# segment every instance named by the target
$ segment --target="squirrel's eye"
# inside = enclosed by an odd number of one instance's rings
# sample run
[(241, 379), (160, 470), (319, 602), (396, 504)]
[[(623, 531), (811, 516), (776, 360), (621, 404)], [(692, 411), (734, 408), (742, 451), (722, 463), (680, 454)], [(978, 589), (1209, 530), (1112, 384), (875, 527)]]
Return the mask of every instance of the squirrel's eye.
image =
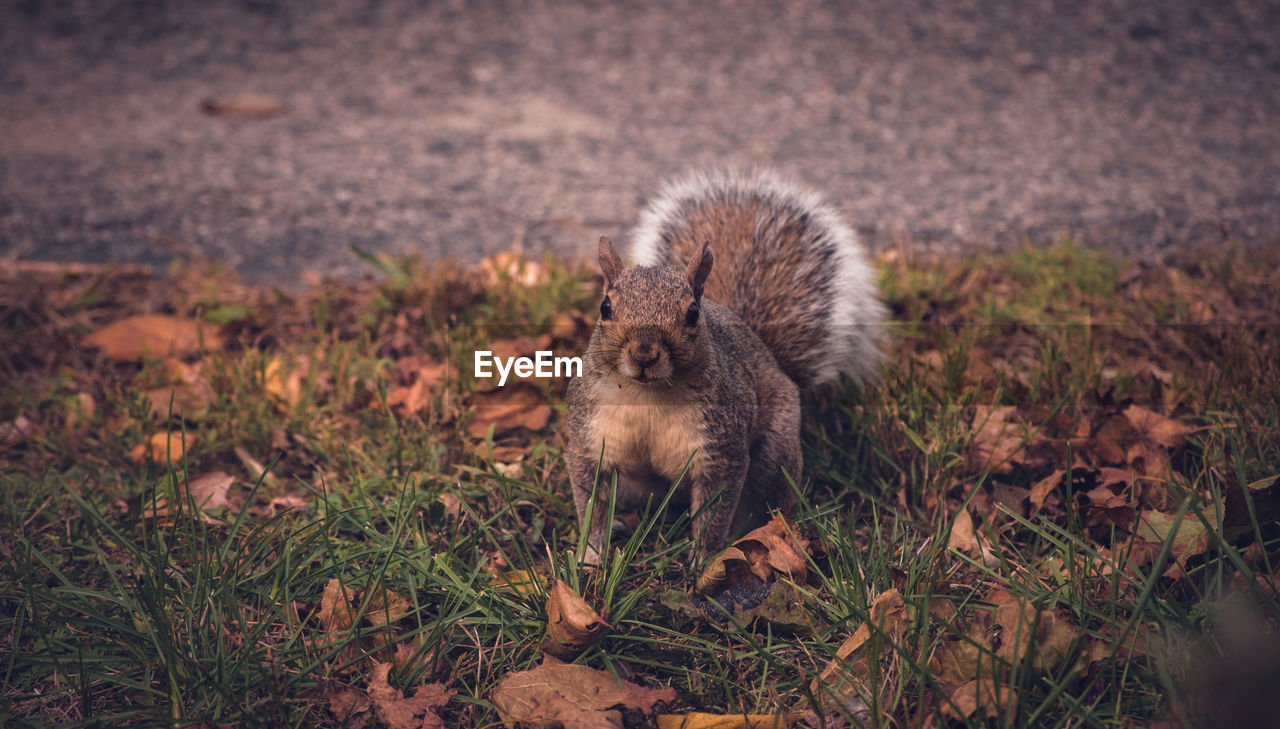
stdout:
[(600, 306), (601, 320), (608, 320), (612, 318), (612, 307), (610, 298), (606, 296)]
[(685, 321), (684, 322), (685, 326), (692, 327), (696, 326), (699, 320), (700, 310), (698, 302), (693, 302), (686, 311)]

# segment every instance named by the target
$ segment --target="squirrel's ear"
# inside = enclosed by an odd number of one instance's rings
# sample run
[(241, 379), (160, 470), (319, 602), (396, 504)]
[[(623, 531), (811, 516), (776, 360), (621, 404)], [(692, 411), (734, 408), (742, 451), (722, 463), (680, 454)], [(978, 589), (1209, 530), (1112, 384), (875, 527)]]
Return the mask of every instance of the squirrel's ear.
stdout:
[(600, 267), (605, 277), (607, 286), (616, 280), (624, 267), (620, 256), (610, 239), (606, 236), (602, 235), (599, 241), (598, 254)]
[(701, 299), (704, 284), (711, 271), (714, 257), (709, 247), (709, 241), (704, 241), (701, 251), (695, 255), (687, 270), (687, 277), (694, 294), (695, 299)]

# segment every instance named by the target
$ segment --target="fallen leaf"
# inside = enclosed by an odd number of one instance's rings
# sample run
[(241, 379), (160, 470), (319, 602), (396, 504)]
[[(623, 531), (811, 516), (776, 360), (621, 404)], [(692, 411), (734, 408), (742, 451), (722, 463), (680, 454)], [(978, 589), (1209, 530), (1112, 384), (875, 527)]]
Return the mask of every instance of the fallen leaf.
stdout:
[(1000, 564), (999, 558), (989, 540), (985, 535), (976, 532), (972, 517), (967, 509), (960, 509), (957, 513), (948, 541), (948, 548), (955, 549), (963, 552), (976, 559), (980, 559), (987, 568), (994, 568)]
[(1014, 456), (1022, 450), (1024, 442), (1017, 427), (1009, 421), (1017, 408), (1011, 406), (978, 406), (971, 422), (972, 439), (966, 454), (966, 464), (971, 473), (989, 470), (994, 473), (1009, 473), (1012, 469)]
[(783, 575), (796, 582), (803, 583), (807, 577), (807, 558), (813, 548), (810, 541), (797, 538), (795, 526), (779, 515), (763, 526), (753, 530), (736, 541), (712, 560), (696, 582), (695, 593), (706, 596), (715, 595), (754, 577), (765, 582), (771, 579), (775, 573)]
[(1166, 541), (1171, 541), (1170, 554), (1175, 562), (1163, 574), (1168, 577), (1176, 578), (1182, 575), (1187, 560), (1206, 551), (1208, 544), (1208, 534), (1202, 522), (1195, 516), (1188, 514), (1179, 519), (1174, 515), (1152, 510), (1144, 510), (1139, 515), (1135, 536), (1162, 546)]
[(548, 616), (546, 635), (541, 645), (541, 650), (562, 660), (571, 661), (594, 644), (610, 625), (574, 591), (563, 581), (553, 580), (549, 590), (546, 608)]
[(786, 729), (791, 726), (799, 714), (776, 715), (744, 714), (721, 715), (698, 712), (692, 712), (678, 715), (668, 714), (658, 715), (655, 720), (659, 729)]
[(1063, 480), (1066, 472), (1062, 469), (1057, 469), (1049, 475), (1033, 484), (1029, 491), (1028, 499), (1031, 505), (1030, 515), (1033, 516), (1039, 512), (1049, 494), (1053, 492)]
[(230, 118), (253, 119), (265, 119), (286, 113), (290, 108), (276, 97), (259, 93), (247, 92), (221, 98), (206, 98), (200, 102), (201, 110), (210, 115)]
[(536, 594), (544, 589), (545, 579), (538, 571), (524, 570), (517, 570), (493, 574), (490, 578), (490, 585), (501, 589), (505, 589), (524, 594)]
[(347, 729), (362, 729), (368, 725), (372, 717), (373, 702), (365, 693), (353, 688), (347, 687), (329, 694), (328, 703), (330, 712), (342, 722), (342, 726)]
[(204, 474), (187, 482), (187, 488), (192, 500), (195, 504), (201, 519), (209, 523), (217, 523), (221, 520), (209, 516), (207, 512), (232, 506), (226, 497), (230, 489), (235, 482), (235, 477), (220, 471)]
[(1170, 449), (1180, 447), (1185, 441), (1185, 436), (1195, 431), (1195, 428), (1159, 414), (1147, 408), (1136, 405), (1131, 405), (1124, 410), (1124, 415), (1140, 438), (1147, 440)]
[(673, 688), (650, 689), (615, 677), (608, 673), (580, 665), (560, 663), (544, 663), (535, 669), (511, 674), (504, 678), (490, 694), (490, 699), (503, 721), (510, 725), (521, 723), (536, 727), (564, 726), (585, 729), (622, 729), (622, 714), (611, 707), (622, 707), (639, 710), (646, 715), (653, 714), (654, 703), (675, 701), (676, 694)]
[(195, 441), (194, 435), (190, 432), (165, 431), (152, 434), (146, 443), (137, 444), (131, 451), (129, 457), (134, 463), (151, 462), (163, 462), (171, 464), (181, 461), (184, 454), (184, 447), (190, 447)]
[(962, 721), (967, 719), (981, 708), (988, 719), (995, 718), (1004, 710), (1006, 716), (1012, 717), (1017, 695), (1007, 686), (997, 686), (991, 678), (982, 678), (969, 681), (954, 688), (949, 694), (949, 701), (942, 704), (941, 710), (942, 716), (955, 718)]
[(376, 587), (369, 596), (369, 604), (364, 615), (365, 620), (375, 627), (383, 626), (397, 621), (413, 610), (412, 605), (409, 601), (395, 592), (385, 587)]
[[(1025, 665), (1036, 674), (1050, 674), (1066, 660), (1076, 646), (1078, 631), (1060, 611), (1052, 609), (1038, 610), (1026, 599), (1018, 598), (1003, 590), (993, 590), (987, 595), (988, 600), (998, 603), (994, 615), (995, 624), (999, 629), (999, 645), (995, 655), (1014, 666)], [(1030, 656), (1030, 664), (1024, 662)]]
[(103, 356), (114, 361), (129, 362), (140, 361), (144, 353), (158, 358), (171, 357), (182, 357), (206, 349), (219, 349), (223, 346), (220, 328), (216, 325), (196, 320), (162, 315), (141, 315), (118, 320), (88, 335), (83, 341), (84, 346), (100, 348)]
[(552, 341), (570, 343), (584, 340), (589, 336), (591, 329), (591, 322), (579, 311), (575, 309), (567, 312), (563, 312), (553, 315), (548, 332)]
[[(837, 650), (836, 655), (818, 677), (810, 683), (810, 693), (819, 698), (820, 708), (825, 715), (859, 717), (869, 724), (871, 717), (871, 688), (867, 683), (870, 664), (880, 660), (891, 643), (900, 637), (906, 625), (907, 607), (898, 590), (892, 588), (875, 597), (868, 611), (868, 621), (859, 626), (851, 636), (845, 640)], [(876, 650), (865, 649), (869, 642)], [(875, 641), (872, 626), (875, 626)]]
[(5, 448), (14, 447), (39, 434), (41, 428), (34, 420), (21, 413), (12, 420), (0, 424), (0, 447)]
[(368, 687), (368, 693), (378, 719), (390, 729), (444, 729), (445, 725), (435, 710), (446, 704), (456, 692), (439, 683), (428, 684), (415, 689), (412, 697), (405, 697), (401, 691), (389, 685), (388, 678), (392, 665), (389, 661), (378, 664), (373, 670)]
[(522, 428), (532, 430), (538, 430), (546, 426), (551, 416), (551, 409), (541, 391), (532, 384), (521, 382), (492, 391), (475, 393), (474, 398), (475, 415), (468, 426), (468, 433), (474, 437), (483, 438), (492, 424), (496, 434)]
[(267, 362), (263, 372), (263, 388), (270, 396), (279, 411), (288, 412), (298, 406), (304, 396), (306, 380), (310, 372), (311, 362), (309, 355), (299, 355), (291, 360), (281, 357), (274, 357)]
[(435, 649), (424, 649), (424, 642), (420, 636), (416, 641), (402, 641), (396, 644), (392, 660), (395, 667), (401, 671), (402, 675), (406, 675), (421, 670), (430, 675), (436, 669), (437, 655)]
[(171, 414), (181, 416), (186, 420), (202, 420), (215, 400), (213, 389), (203, 374), (203, 362), (198, 362), (190, 365), (170, 356), (165, 361), (169, 384), (149, 390), (147, 396), (150, 411), (157, 420), (167, 419)]
[(742, 550), (731, 546), (716, 556), (699, 577), (695, 585), (695, 594), (707, 596), (718, 595), (746, 581), (753, 581), (761, 579), (752, 571), (753, 562)]
[(318, 615), (325, 630), (330, 633), (344, 632), (350, 629), (355, 619), (355, 607), (352, 602), (358, 597), (358, 592), (352, 588), (343, 586), (337, 578), (329, 579), (322, 596)]

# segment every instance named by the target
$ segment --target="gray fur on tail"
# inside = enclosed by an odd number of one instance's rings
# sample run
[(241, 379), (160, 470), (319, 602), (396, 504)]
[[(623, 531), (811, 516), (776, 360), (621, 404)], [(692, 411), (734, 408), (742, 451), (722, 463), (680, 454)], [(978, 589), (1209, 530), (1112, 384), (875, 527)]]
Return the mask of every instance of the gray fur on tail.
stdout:
[(792, 184), (769, 172), (710, 172), (692, 172), (667, 183), (642, 213), (632, 236), (629, 251), (633, 264), (649, 266), (665, 263), (684, 267), (705, 241), (710, 241), (716, 259), (706, 294), (738, 314), (761, 338), (784, 370), (801, 388), (832, 381), (842, 372), (864, 382), (876, 377), (882, 357), (883, 326), (888, 317), (857, 235), (816, 192)]

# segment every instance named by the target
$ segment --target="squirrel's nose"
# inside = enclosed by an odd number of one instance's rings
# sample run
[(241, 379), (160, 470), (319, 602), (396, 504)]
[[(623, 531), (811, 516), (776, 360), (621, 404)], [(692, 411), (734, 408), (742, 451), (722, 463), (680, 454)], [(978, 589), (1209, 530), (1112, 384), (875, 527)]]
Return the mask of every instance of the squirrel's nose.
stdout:
[(651, 367), (657, 363), (660, 357), (660, 354), (657, 347), (649, 343), (634, 345), (629, 352), (629, 357), (634, 365), (643, 369)]

